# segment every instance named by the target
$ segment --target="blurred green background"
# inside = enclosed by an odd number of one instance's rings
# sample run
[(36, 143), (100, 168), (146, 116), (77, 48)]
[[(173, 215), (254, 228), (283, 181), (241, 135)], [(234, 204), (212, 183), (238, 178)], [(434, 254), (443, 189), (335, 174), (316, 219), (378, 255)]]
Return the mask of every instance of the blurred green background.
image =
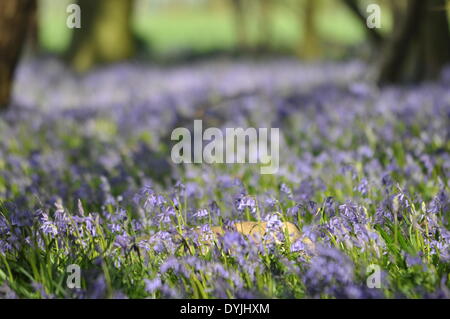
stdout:
[[(182, 52), (192, 51), (202, 53), (217, 51), (231, 51), (237, 48), (233, 13), (227, 0), (137, 0), (133, 18), (133, 28), (136, 34), (142, 41), (143, 45), (155, 55), (161, 57)], [(353, 14), (339, 1), (333, 0), (318, 0), (316, 24), (317, 31), (323, 43), (339, 47), (356, 46), (365, 40), (365, 32), (361, 24)], [(270, 48), (272, 52), (295, 53), (304, 36), (302, 20), (296, 8), (302, 5), (303, 0), (277, 0), (271, 8), (270, 19)], [(65, 9), (72, 0), (40, 0), (39, 13), (39, 37), (42, 48), (48, 51), (58, 53), (64, 52), (70, 44), (71, 30), (66, 27), (66, 21), (67, 15)], [(259, 11), (250, 7), (246, 16), (248, 31), (248, 41), (254, 48), (263, 41), (266, 35), (261, 33)], [(389, 32), (391, 25), (391, 10), (384, 10), (382, 17), (382, 32)], [(383, 6), (383, 1), (377, 2)]]
[[(450, 0), (57, 0), (36, 0), (22, 2), (29, 7), (18, 8), (14, 17), (16, 24), (26, 26), (20, 29), (10, 23), (3, 25), (4, 38), (13, 40), (4, 41), (3, 50), (8, 51), (8, 60), (3, 59), (2, 90), (0, 94), (0, 106), (8, 103), (12, 85), (12, 77), (23, 47), (28, 48), (29, 56), (55, 55), (76, 72), (85, 72), (97, 66), (137, 59), (144, 62), (168, 64), (221, 57), (232, 58), (243, 56), (252, 58), (267, 57), (271, 58), (294, 57), (306, 62), (325, 61), (359, 60), (373, 66), (369, 79), (380, 85), (391, 83), (407, 83), (438, 79), (445, 66), (450, 63)], [(75, 9), (81, 19), (81, 28), (70, 29), (67, 24), (73, 16), (69, 4), (76, 4)], [(23, 3), (13, 0), (1, 0), (11, 6)], [(377, 26), (372, 28), (367, 25), (371, 19), (377, 20)]]

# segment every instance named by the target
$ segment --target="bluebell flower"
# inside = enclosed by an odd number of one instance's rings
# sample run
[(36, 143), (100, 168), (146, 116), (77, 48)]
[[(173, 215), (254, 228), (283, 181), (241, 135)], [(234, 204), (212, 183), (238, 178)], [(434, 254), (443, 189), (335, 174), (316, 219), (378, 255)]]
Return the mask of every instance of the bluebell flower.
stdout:
[(167, 206), (158, 216), (159, 216), (159, 221), (164, 224), (168, 224), (172, 222), (172, 221), (171, 217), (176, 215), (175, 209), (171, 206)]
[(337, 249), (318, 245), (316, 248), (316, 255), (311, 259), (309, 267), (305, 274), (304, 281), (309, 292), (314, 296), (319, 296), (322, 294), (336, 296), (340, 294), (342, 290), (353, 284), (354, 276), (354, 270), (353, 265), (349, 259)]
[(207, 217), (209, 214), (207, 210), (205, 209), (201, 209), (197, 211), (194, 215), (195, 217), (200, 218)]
[(162, 287), (162, 282), (160, 278), (158, 277), (155, 278), (151, 280), (149, 279), (144, 279), (145, 283), (145, 289), (147, 293), (151, 294), (153, 293)]
[(129, 235), (125, 233), (124, 233), (121, 235), (116, 236), (114, 244), (119, 247), (124, 251), (126, 251), (129, 247), (131, 243), (131, 239)]
[(246, 195), (242, 195), (237, 198), (235, 202), (236, 206), (236, 209), (241, 213), (248, 209), (251, 214), (255, 214), (257, 209), (257, 206), (256, 201), (253, 197)]

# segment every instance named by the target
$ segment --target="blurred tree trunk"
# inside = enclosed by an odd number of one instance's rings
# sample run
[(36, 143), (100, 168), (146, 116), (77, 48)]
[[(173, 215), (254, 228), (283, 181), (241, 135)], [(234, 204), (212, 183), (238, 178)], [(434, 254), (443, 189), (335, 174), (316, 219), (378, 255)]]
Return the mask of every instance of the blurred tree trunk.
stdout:
[(260, 8), (259, 27), (261, 38), (260, 43), (262, 50), (269, 50), (273, 39), (272, 28), (272, 15), (274, 7), (273, 0), (260, 0)]
[(387, 5), (389, 6), (392, 11), (393, 29), (395, 29), (399, 26), (401, 21), (402, 21), (402, 15), (406, 10), (408, 0), (398, 0), (396, 1), (388, 1)]
[(436, 79), (445, 65), (450, 62), (450, 36), (449, 27), (446, 9), (446, 0), (410, 0), (406, 11), (402, 21), (383, 51), (379, 66), (377, 77), (377, 81), (380, 85), (392, 83), (399, 83), (407, 81), (419, 81)]
[(319, 0), (306, 0), (302, 5), (302, 10), (298, 10), (301, 14), (300, 20), (302, 21), (303, 37), (298, 49), (298, 53), (300, 57), (310, 60), (317, 58), (320, 54), (319, 39), (319, 35), (317, 31), (316, 18), (318, 10), (318, 6)]
[(97, 63), (106, 63), (117, 62), (131, 57), (135, 53), (134, 40), (131, 23), (134, 0), (78, 0), (81, 10), (81, 29), (74, 29), (74, 32), (68, 54), (68, 58), (72, 66), (78, 71), (85, 71)]
[(0, 108), (6, 107), (10, 100), (14, 72), (20, 57), (25, 42), (30, 20), (36, 10), (36, 2), (33, 0), (1, 0), (0, 3)]
[(237, 41), (237, 45), (239, 50), (244, 50), (248, 49), (248, 41), (247, 26), (245, 14), (245, 7), (244, 0), (230, 0), (232, 6), (234, 18), (234, 24), (236, 35)]
[(450, 61), (450, 38), (449, 23), (446, 8), (446, 0), (428, 0), (428, 6), (426, 10), (423, 25), (423, 30), (421, 36), (421, 41), (423, 42), (425, 63), (425, 71), (424, 75), (425, 79), (434, 79), (438, 78), (442, 70)]
[(37, 5), (37, 1), (35, 1), (35, 7), (32, 11), (29, 17), (28, 35), (27, 35), (29, 43), (28, 47), (29, 46), (32, 52), (36, 52), (40, 49), (39, 36), (39, 23), (38, 12), (40, 7)]

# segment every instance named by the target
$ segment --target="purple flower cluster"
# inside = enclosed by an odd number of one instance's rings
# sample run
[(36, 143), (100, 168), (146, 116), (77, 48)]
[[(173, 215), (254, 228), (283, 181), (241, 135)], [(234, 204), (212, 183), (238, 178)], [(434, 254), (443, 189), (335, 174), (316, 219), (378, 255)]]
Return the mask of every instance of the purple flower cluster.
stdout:
[[(450, 204), (448, 184), (450, 173), (450, 92), (448, 79), (413, 87), (391, 87), (379, 89), (362, 80), (367, 67), (358, 62), (305, 65), (294, 60), (219, 62), (208, 62), (171, 68), (127, 64), (100, 69), (80, 77), (73, 75), (56, 60), (26, 61), (18, 70), (13, 107), (0, 116), (0, 270), (17, 281), (6, 279), (0, 283), (0, 297), (125, 297), (325, 297), (354, 298), (396, 296), (400, 291), (407, 296), (445, 296), (449, 287), (446, 278), (450, 256)], [(261, 176), (257, 165), (175, 165), (170, 158), (170, 134), (175, 127), (189, 127), (200, 113), (206, 127), (280, 127), (280, 171), (274, 176)], [(81, 264), (90, 275), (83, 278), (82, 288), (75, 293), (66, 295), (51, 285), (68, 263)], [(384, 290), (372, 290), (366, 287), (364, 268), (369, 264), (379, 264), (385, 273)], [(246, 236), (233, 226), (242, 221), (265, 222), (265, 233)], [(283, 222), (294, 223), (302, 232), (291, 244), (284, 239)], [(50, 264), (42, 275), (34, 271), (35, 263)], [(44, 256), (42, 260), (32, 260), (30, 256)], [(20, 275), (10, 269), (22, 269)]]

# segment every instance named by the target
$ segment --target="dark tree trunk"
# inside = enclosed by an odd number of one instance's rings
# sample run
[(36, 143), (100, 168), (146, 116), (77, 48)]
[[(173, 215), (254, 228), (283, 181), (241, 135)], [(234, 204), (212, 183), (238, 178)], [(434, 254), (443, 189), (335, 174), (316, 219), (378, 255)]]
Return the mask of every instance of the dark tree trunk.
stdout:
[(72, 66), (79, 71), (85, 71), (97, 63), (107, 63), (116, 62), (130, 58), (134, 54), (135, 46), (131, 22), (134, 0), (78, 0), (81, 10), (81, 28), (74, 31), (68, 54), (68, 58)]
[(412, 81), (416, 82), (428, 79), (436, 79), (445, 65), (450, 62), (450, 39), (449, 28), (446, 9), (446, 0), (410, 0), (406, 11), (402, 21), (392, 37), (383, 50), (379, 65), (377, 77), (377, 81), (380, 85), (392, 83), (399, 83), (407, 81)]
[(40, 49), (39, 36), (39, 27), (38, 14), (39, 6), (35, 0), (31, 0), (34, 1), (34, 6), (35, 6), (29, 16), (28, 29), (27, 33), (28, 43), (26, 43), (26, 45), (31, 51), (32, 52), (36, 52)]
[(36, 10), (36, 4), (35, 0), (1, 0), (0, 3), (0, 108), (7, 106), (10, 101), (14, 73), (24, 45), (31, 18)]
[(426, 79), (435, 79), (440, 75), (442, 68), (450, 62), (450, 40), (449, 23), (446, 8), (446, 0), (428, 0), (428, 7), (425, 13), (422, 34), (422, 39), (424, 50), (424, 61), (426, 66), (424, 75)]
[(406, 11), (408, 0), (398, 0), (394, 1), (389, 1), (389, 7), (392, 11), (393, 27), (395, 29), (401, 24), (398, 24), (402, 21), (403, 13)]

